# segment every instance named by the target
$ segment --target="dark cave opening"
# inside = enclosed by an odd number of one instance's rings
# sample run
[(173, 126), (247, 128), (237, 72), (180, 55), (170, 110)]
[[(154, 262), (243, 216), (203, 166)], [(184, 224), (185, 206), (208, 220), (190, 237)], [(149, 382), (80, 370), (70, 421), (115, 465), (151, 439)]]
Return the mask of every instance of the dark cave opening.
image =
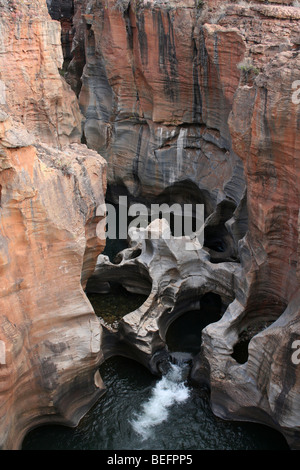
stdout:
[[(127, 217), (125, 221), (126, 226), (126, 230), (121, 226), (123, 222), (123, 218), (120, 214), (122, 207), (118, 204), (107, 201), (106, 200), (107, 210), (106, 238), (106, 245), (104, 250), (102, 254), (108, 256), (111, 262), (115, 264), (119, 264), (120, 260), (120, 255), (118, 254), (129, 247), (127, 234), (128, 230), (129, 219)], [(124, 208), (127, 215), (128, 210), (127, 206), (122, 208)]]
[(240, 365), (245, 364), (248, 360), (249, 353), (248, 351), (248, 347), (250, 342), (250, 338), (243, 338), (243, 337), (239, 339), (239, 340), (235, 345), (233, 349), (233, 353), (232, 353), (231, 357), (236, 360), (237, 363), (242, 364)]
[(196, 298), (192, 297), (178, 302), (172, 311), (168, 314), (166, 318), (162, 320), (162, 330), (164, 321), (166, 330), (165, 337), (168, 348), (171, 353), (178, 352), (189, 353), (193, 356), (199, 353), (201, 347), (202, 331), (209, 324), (220, 320), (226, 308), (220, 296), (212, 292), (208, 292), (201, 297)]
[[(243, 222), (239, 220), (239, 216), (234, 217), (237, 210), (236, 202), (229, 198), (222, 201), (215, 207), (211, 196), (208, 191), (201, 189), (191, 180), (184, 180), (175, 183), (171, 186), (165, 188), (159, 195), (146, 198), (138, 195), (132, 197), (124, 185), (109, 186), (107, 192), (107, 201), (115, 206), (117, 211), (120, 212), (120, 198), (126, 199), (126, 212), (135, 205), (141, 204), (146, 208), (142, 218), (137, 212), (140, 224), (137, 228), (141, 227), (145, 228), (156, 219), (166, 219), (169, 224), (172, 236), (177, 237), (187, 236), (192, 238), (196, 236), (203, 247), (209, 254), (211, 263), (234, 262), (239, 262), (238, 240), (245, 234), (243, 230), (239, 231), (239, 224)], [(135, 217), (128, 217), (127, 228), (133, 223)], [(123, 237), (121, 249), (128, 247)], [(118, 246), (116, 242), (112, 243), (108, 240), (108, 244)], [(114, 249), (114, 255), (118, 254)]]
[(121, 239), (117, 238), (115, 239), (111, 238), (107, 238), (106, 241), (106, 245), (104, 250), (102, 254), (108, 256), (110, 260), (113, 264), (119, 264), (120, 260), (120, 253), (124, 250), (128, 248), (128, 241), (126, 240)]
[(224, 253), (226, 250), (226, 243), (224, 238), (226, 237), (227, 233), (226, 229), (225, 229), (223, 224), (220, 224), (220, 225), (212, 227), (206, 227), (205, 230), (204, 246), (209, 249), (219, 253)]
[[(145, 228), (152, 222), (157, 219), (166, 219), (169, 224), (172, 236), (178, 237), (187, 236), (194, 236), (203, 226), (204, 219), (214, 210), (208, 193), (199, 189), (197, 185), (189, 180), (185, 180), (168, 187), (157, 196), (146, 198), (139, 196), (134, 197), (128, 193), (127, 189), (124, 185), (116, 186), (108, 186), (106, 196), (106, 204), (115, 210), (116, 224), (116, 229), (113, 238), (108, 236), (106, 249), (103, 254), (107, 254), (113, 263), (118, 252), (128, 247), (128, 241), (124, 233), (128, 234), (128, 228), (138, 221), (137, 228)], [(140, 204), (145, 207), (145, 213), (142, 214), (137, 210), (136, 214), (129, 213), (131, 208), (135, 213), (135, 207)], [(108, 220), (107, 229), (109, 229), (109, 218)], [(126, 221), (123, 213), (126, 213)]]
[(236, 343), (233, 348), (233, 352), (230, 356), (234, 359), (240, 364), (244, 364), (248, 361), (249, 353), (249, 344), (251, 340), (254, 336), (258, 334), (271, 325), (276, 319), (275, 315), (273, 318), (263, 319), (254, 319), (249, 323), (243, 326), (243, 329), (239, 335), (238, 341)]
[(195, 217), (196, 215), (196, 205), (204, 205), (204, 218), (206, 219), (213, 211), (213, 205), (208, 191), (199, 188), (197, 184), (192, 181), (187, 179), (174, 183), (173, 185), (166, 188), (156, 197), (154, 202), (160, 204), (168, 204), (170, 207), (174, 204), (179, 204), (182, 208), (188, 204), (192, 206), (192, 216)]
[(217, 207), (213, 214), (207, 219), (204, 234), (204, 247), (208, 249), (210, 256), (210, 261), (213, 263), (228, 262), (234, 262), (238, 261), (237, 246), (232, 236), (227, 229), (226, 224), (233, 216), (234, 212), (236, 209), (236, 204), (230, 200), (223, 200)]

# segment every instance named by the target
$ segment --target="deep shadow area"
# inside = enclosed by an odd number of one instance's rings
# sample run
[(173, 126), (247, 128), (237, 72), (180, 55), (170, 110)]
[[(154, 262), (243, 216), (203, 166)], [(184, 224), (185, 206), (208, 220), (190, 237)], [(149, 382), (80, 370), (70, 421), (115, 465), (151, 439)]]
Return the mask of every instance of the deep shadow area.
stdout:
[[(169, 209), (178, 207), (178, 214), (171, 213), (169, 217), (165, 217), (169, 222), (171, 232), (173, 236), (190, 236), (202, 228), (202, 212), (198, 208), (199, 206), (203, 206), (203, 215), (205, 220), (210, 215), (213, 210), (213, 207), (208, 192), (199, 188), (195, 183), (189, 180), (184, 180), (175, 183), (171, 186), (167, 187), (153, 202), (163, 207), (164, 203), (171, 208)], [(158, 218), (164, 218), (163, 214), (160, 214)]]
[(232, 358), (234, 358), (239, 364), (243, 364), (247, 362), (248, 360), (248, 348), (250, 340), (251, 339), (244, 338), (246, 339), (242, 339), (237, 342), (233, 349)]
[(237, 205), (233, 201), (225, 200), (220, 203), (216, 209), (215, 213), (210, 217), (204, 231), (204, 245), (208, 250), (210, 254), (210, 260), (212, 263), (229, 262), (237, 261), (237, 247), (236, 247), (233, 239), (226, 226), (226, 222), (232, 218)]
[(262, 331), (274, 322), (271, 320), (256, 320), (251, 323), (247, 325), (239, 336), (238, 340), (233, 348), (233, 352), (230, 356), (234, 359), (240, 364), (245, 364), (248, 360), (249, 353), (248, 348), (250, 342), (253, 337)]
[(180, 205), (189, 204), (193, 205), (194, 207), (198, 204), (203, 204), (205, 210), (204, 215), (206, 219), (213, 211), (213, 207), (210, 196), (208, 191), (202, 190), (191, 180), (184, 180), (175, 183), (171, 186), (168, 187), (156, 198), (154, 202), (160, 204), (166, 204), (171, 205), (175, 203)]
[(174, 450), (178, 451), (197, 450), (289, 450), (285, 440), (277, 431), (262, 425), (250, 423), (239, 423), (224, 421), (214, 416), (210, 407), (209, 396), (198, 388), (188, 383), (184, 384), (189, 387), (189, 397), (186, 401), (176, 404), (170, 408), (166, 419), (162, 419), (158, 424), (151, 429), (150, 437), (144, 441), (134, 430), (131, 423), (136, 417), (147, 418), (143, 407), (151, 398), (156, 389), (156, 397), (155, 404), (164, 411), (164, 402), (165, 392), (172, 394), (172, 389), (165, 388), (160, 380), (152, 376), (149, 371), (137, 362), (121, 357), (113, 357), (100, 366), (100, 373), (107, 388), (107, 392), (84, 417), (76, 428), (71, 428), (55, 425), (44, 426), (31, 431), (25, 438), (23, 445), (23, 450), (109, 450), (113, 451), (122, 450)]
[[(138, 218), (144, 228), (148, 226), (153, 220), (164, 218), (168, 220), (170, 227), (173, 236), (190, 236), (202, 227), (202, 207), (205, 219), (213, 212), (213, 205), (208, 191), (199, 189), (197, 185), (190, 180), (185, 180), (176, 183), (164, 189), (159, 195), (146, 198), (144, 197), (133, 197), (124, 186), (120, 185), (116, 186), (108, 186), (106, 197), (107, 204), (111, 204), (115, 209), (117, 218), (116, 222), (119, 224), (119, 216), (120, 212), (129, 214), (129, 210), (135, 204), (141, 204), (145, 206), (147, 213), (141, 217), (139, 213), (134, 216), (127, 215), (127, 227)], [(117, 226), (117, 239), (118, 235), (120, 226)]]
[(121, 208), (116, 204), (111, 203), (108, 201), (106, 201), (107, 209), (108, 213), (110, 210), (110, 214), (107, 218), (106, 233), (106, 245), (104, 250), (101, 254), (108, 256), (110, 261), (113, 263), (117, 254), (128, 247), (127, 232), (127, 224), (125, 229), (126, 237), (124, 233), (120, 237), (120, 210), (125, 210), (125, 213), (127, 213), (128, 207)]
[(219, 295), (212, 293), (206, 293), (200, 300), (200, 309), (198, 310), (187, 311), (181, 314), (168, 328), (166, 336), (166, 342), (171, 353), (172, 352), (178, 351), (187, 352), (195, 355), (200, 351), (201, 343), (202, 331), (208, 324), (216, 322), (220, 320), (224, 310), (222, 301)]
[(210, 249), (219, 253), (224, 253), (226, 249), (226, 244), (224, 239), (228, 232), (227, 231), (223, 224), (221, 224), (214, 227), (206, 227), (205, 230), (205, 237), (204, 246)]
[(127, 240), (113, 239), (107, 238), (106, 241), (106, 246), (102, 254), (108, 256), (110, 261), (115, 264), (117, 255), (122, 251), (128, 248), (128, 244)]

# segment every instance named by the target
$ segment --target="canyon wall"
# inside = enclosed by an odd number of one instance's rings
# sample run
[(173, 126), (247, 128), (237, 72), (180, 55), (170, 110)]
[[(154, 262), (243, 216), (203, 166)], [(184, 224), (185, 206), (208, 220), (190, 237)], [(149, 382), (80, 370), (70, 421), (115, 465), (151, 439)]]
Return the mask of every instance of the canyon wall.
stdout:
[(103, 204), (106, 187), (106, 163), (99, 154), (81, 144), (81, 116), (75, 95), (59, 74), (63, 58), (60, 42), (60, 24), (51, 20), (44, 2), (0, 2), (1, 48), (0, 60), (1, 82), (0, 123), (0, 269), (1, 275), (0, 312), (0, 449), (19, 449), (27, 431), (47, 421), (74, 426), (105, 390), (97, 368), (103, 357), (101, 347), (102, 329), (84, 292), (87, 280), (94, 270), (97, 258), (104, 247), (104, 234), (101, 241), (96, 235), (96, 226), (100, 219), (96, 214), (97, 205)]
[[(298, 49), (292, 43), (289, 48), (285, 47), (269, 57), (253, 86), (242, 85), (237, 92), (229, 122), (234, 150), (244, 161), (247, 186), (248, 212), (248, 232), (240, 246), (242, 263), (245, 276), (237, 296), (238, 303), (228, 316), (224, 316), (223, 325), (210, 326), (207, 332), (208, 356), (212, 357), (211, 352), (212, 344), (220, 334), (227, 343), (229, 353), (234, 346), (234, 339), (230, 336), (234, 330), (240, 335), (245, 328), (250, 328), (262, 321), (276, 320), (272, 325), (265, 324), (261, 332), (254, 336), (249, 345), (247, 363), (238, 367), (221, 352), (218, 363), (211, 361), (212, 402), (216, 399), (213, 407), (219, 416), (252, 419), (273, 425), (283, 431), (292, 447), (299, 447), (299, 426), (300, 420), (298, 390), (300, 377), (299, 366), (292, 361), (293, 343), (298, 339), (300, 306), (299, 299), (299, 278), (296, 273), (299, 268), (299, 237), (298, 218), (300, 203), (299, 185), (300, 171), (299, 161), (300, 151), (299, 125), (300, 105), (293, 98), (294, 82), (300, 78), (300, 58)], [(244, 390), (243, 399), (239, 398), (238, 390)], [(219, 374), (222, 369), (226, 376)]]
[[(235, 262), (241, 270), (235, 281), (235, 296), (220, 322), (208, 326), (203, 333), (202, 351), (193, 368), (194, 380), (209, 383), (213, 411), (222, 418), (252, 420), (268, 424), (283, 432), (292, 447), (299, 447), (300, 420), (297, 393), (300, 375), (299, 369), (291, 360), (293, 343), (299, 330), (299, 121), (300, 105), (293, 99), (294, 85), (299, 79), (299, 30), (300, 10), (292, 1), (250, 2), (192, 1), (109, 1), (74, 2), (73, 41), (74, 54), (66, 78), (77, 94), (85, 121), (83, 131), (88, 146), (102, 154), (108, 162), (109, 199), (116, 203), (120, 194), (127, 194), (132, 201), (191, 202), (205, 203), (206, 212), (206, 236), (204, 251), (211, 256), (204, 263)], [(239, 364), (233, 357), (234, 348), (246, 333), (250, 339), (247, 363)], [(161, 299), (149, 311), (149, 331), (160, 329), (158, 320), (153, 328), (153, 311), (162, 319)], [(216, 245), (227, 239), (232, 247), (229, 256), (218, 252)], [(145, 310), (138, 323), (138, 312), (132, 319), (135, 332), (145, 325)], [(103, 262), (111, 270), (118, 270), (102, 258), (97, 270), (104, 276)], [(130, 260), (130, 253), (118, 271), (139, 262)], [(85, 51), (84, 61), (78, 54), (78, 50)], [(136, 333), (136, 349), (141, 340)], [(143, 265), (144, 246), (140, 260)]]
[(58, 71), (63, 69), (64, 60), (61, 44), (61, 27), (59, 22), (52, 20), (48, 13), (46, 3), (40, 0), (22, 2), (13, 0), (0, 2), (1, 11), (0, 28), (1, 34), (0, 51), (1, 49), (0, 60), (2, 100), (1, 104), (6, 104), (15, 120), (25, 125), (28, 130), (35, 134), (39, 141), (57, 146), (81, 142), (82, 126), (82, 116), (80, 112), (76, 97)]
[(227, 51), (227, 61), (233, 64), (234, 75), (230, 77), (230, 85), (226, 81), (226, 64), (220, 76), (207, 86), (207, 94), (201, 95), (201, 82), (208, 79), (201, 75), (201, 60), (207, 60), (210, 65), (212, 58), (205, 51), (203, 35), (198, 41), (194, 33), (197, 15), (193, 1), (183, 2), (168, 2), (168, 9), (156, 3), (122, 2), (111, 1), (107, 3), (95, 2), (89, 4), (90, 13), (84, 14), (86, 62), (83, 72), (79, 101), (81, 109), (85, 117), (84, 134), (88, 146), (98, 151), (108, 160), (108, 179), (111, 199), (116, 202), (118, 194), (127, 194), (133, 200), (152, 200), (179, 182), (188, 181), (187, 188), (195, 187), (204, 200), (209, 211), (227, 195), (239, 203), (244, 188), (240, 161), (230, 149), (226, 120), (230, 107), (230, 101), (239, 81), (239, 72), (235, 67), (243, 58), (245, 48), (242, 40), (236, 32), (226, 33), (226, 39), (221, 30), (217, 39), (222, 49), (226, 40), (235, 45)]
[[(19, 448), (26, 431), (46, 421), (75, 425), (105, 389), (97, 370), (101, 361), (119, 351), (136, 358), (156, 372), (155, 354), (165, 348), (165, 336), (168, 325), (207, 292), (220, 295), (225, 312), (221, 320), (204, 328), (201, 353), (193, 362), (192, 378), (210, 386), (212, 411), (223, 419), (250, 420), (267, 424), (282, 432), (292, 448), (299, 448), (300, 424), (298, 389), (300, 377), (299, 367), (292, 362), (293, 344), (299, 333), (299, 202), (299, 134), (300, 108), (293, 85), (300, 80), (299, 47), (300, 9), (289, 2), (243, 2), (162, 0), (80, 0), (64, 2), (57, 0), (23, 2), (0, 0), (1, 17), (0, 92), (1, 125), (0, 129), (1, 267), (2, 271), (0, 359), (0, 424), (2, 448)], [(103, 249), (103, 242), (96, 237), (96, 208), (104, 201), (106, 164), (101, 155), (107, 160), (108, 200), (117, 204), (119, 195), (127, 195), (130, 201), (198, 203), (205, 204), (205, 247), (184, 252), (183, 240), (144, 242), (125, 251), (115, 264), (101, 255), (94, 273), (96, 259)], [(116, 279), (134, 293), (139, 276), (150, 296), (144, 306), (123, 318), (117, 331), (103, 329), (84, 293), (87, 282), (94, 284)], [(238, 363), (233, 352), (246, 334), (249, 341), (247, 362)], [(168, 230), (155, 224), (148, 230)]]

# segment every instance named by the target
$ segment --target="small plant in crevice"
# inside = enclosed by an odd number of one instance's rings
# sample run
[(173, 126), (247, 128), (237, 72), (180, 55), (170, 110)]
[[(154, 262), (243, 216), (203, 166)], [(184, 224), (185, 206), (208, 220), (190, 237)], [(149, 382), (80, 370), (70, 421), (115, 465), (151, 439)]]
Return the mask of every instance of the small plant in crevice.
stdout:
[(256, 67), (254, 65), (251, 59), (249, 58), (250, 57), (246, 58), (241, 62), (237, 65), (238, 69), (244, 72), (248, 72), (246, 73), (252, 72), (256, 75), (260, 74), (259, 73), (259, 69)]
[(256, 76), (260, 73), (260, 71), (253, 63), (250, 57), (247, 57), (237, 65), (237, 68), (241, 71), (242, 77), (241, 77), (243, 81), (247, 83), (253, 81)]
[(199, 9), (203, 7), (204, 5), (204, 0), (196, 0), (196, 8)]
[(70, 175), (74, 174), (72, 169), (69, 165), (69, 163), (66, 158), (57, 157), (55, 161), (55, 167), (58, 169), (65, 175), (72, 176)]

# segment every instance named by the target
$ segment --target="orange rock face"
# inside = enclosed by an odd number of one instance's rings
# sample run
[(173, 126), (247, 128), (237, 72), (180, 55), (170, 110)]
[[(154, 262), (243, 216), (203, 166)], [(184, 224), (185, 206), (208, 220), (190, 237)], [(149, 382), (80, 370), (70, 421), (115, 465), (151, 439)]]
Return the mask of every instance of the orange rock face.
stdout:
[(56, 145), (66, 145), (70, 143), (80, 143), (81, 137), (81, 124), (82, 118), (76, 98), (60, 75), (59, 70), (63, 65), (63, 58), (61, 42), (61, 27), (59, 22), (50, 20), (45, 1), (36, 0), (32, 2), (12, 2), (10, 7), (1, 7), (1, 17), (0, 21), (1, 33), (1, 43), (0, 67), (1, 71), (0, 84), (2, 91), (2, 103), (7, 105), (15, 119), (21, 122), (43, 142)]
[[(247, 190), (248, 231), (238, 239), (238, 250), (243, 274), (236, 288), (236, 298), (218, 326), (210, 326), (203, 335), (203, 353), (210, 366), (208, 374), (214, 411), (222, 417), (263, 421), (281, 430), (294, 448), (298, 446), (300, 430), (299, 401), (296, 390), (299, 383), (300, 372), (291, 361), (291, 338), (295, 339), (299, 321), (299, 199), (299, 105), (292, 101), (295, 83), (299, 80), (299, 30), (300, 10), (290, 1), (264, 3), (255, 1), (237, 2), (206, 1), (196, 7), (187, 2), (120, 2), (112, 0), (106, 2), (89, 2), (89, 10), (82, 1), (80, 7), (85, 24), (80, 26), (81, 36), (85, 25), (85, 64), (79, 101), (86, 119), (84, 130), (88, 145), (104, 154), (109, 163), (109, 182), (115, 195), (122, 189), (134, 197), (153, 197), (176, 184), (193, 183), (206, 195), (205, 204), (214, 208), (222, 201), (234, 200), (240, 212), (243, 190)], [(256, 332), (249, 345), (247, 363), (239, 365), (231, 355), (242, 333), (251, 329)]]
[(84, 411), (102, 394), (102, 388), (94, 378), (101, 356), (101, 327), (83, 290), (87, 278), (93, 272), (98, 254), (103, 250), (103, 244), (96, 236), (95, 231), (98, 220), (95, 216), (96, 207), (104, 202), (105, 186), (105, 164), (99, 155), (83, 146), (74, 144), (60, 151), (44, 145), (10, 148), (7, 141), (4, 148), (1, 144), (1, 166), (0, 177), (1, 199), (1, 248), (0, 337), (4, 352), (3, 362), (0, 366), (0, 412), (1, 448), (18, 448), (26, 431), (32, 427), (47, 421), (76, 424)]
[(204, 24), (200, 31), (197, 30), (199, 45), (199, 53), (204, 55), (202, 62), (199, 59), (199, 67), (200, 87), (202, 99), (202, 113), (204, 122), (208, 128), (218, 129), (222, 137), (228, 142), (230, 142), (230, 134), (228, 128), (228, 117), (231, 110), (235, 92), (239, 86), (240, 76), (238, 65), (244, 57), (245, 51), (245, 44), (243, 38), (238, 29), (225, 28), (217, 24)]
[[(256, 79), (255, 88), (243, 87), (238, 91), (230, 120), (230, 125), (234, 147), (244, 161), (247, 175), (249, 218), (249, 231), (248, 240), (252, 247), (253, 265), (256, 272), (260, 272), (260, 278), (256, 278), (253, 297), (257, 296), (257, 287), (264, 285), (263, 280), (272, 276), (276, 282), (265, 285), (264, 297), (274, 298), (274, 304), (278, 303), (278, 309), (282, 308), (282, 299), (288, 302), (299, 286), (296, 273), (298, 263), (298, 217), (300, 202), (299, 186), (300, 176), (299, 157), (300, 153), (299, 120), (299, 105), (292, 102), (293, 86), (299, 70), (299, 56), (292, 51), (281, 53), (266, 66), (263, 73)], [(253, 308), (258, 309), (260, 300), (254, 301)], [(244, 122), (244, 128), (240, 127)]]
[(27, 430), (47, 421), (74, 425), (102, 394), (104, 387), (98, 372), (98, 366), (102, 359), (101, 342), (102, 329), (84, 292), (86, 281), (94, 270), (97, 257), (104, 247), (104, 235), (100, 241), (95, 232), (100, 218), (95, 216), (98, 205), (103, 204), (106, 187), (106, 163), (100, 155), (81, 144), (81, 116), (76, 97), (59, 73), (62, 62), (59, 22), (51, 21), (44, 1), (18, 2), (11, 1), (7, 7), (1, 3), (0, 108), (0, 278), (0, 449), (18, 449)]
[[(299, 273), (300, 143), (299, 138), (300, 104), (294, 98), (295, 84), (300, 83), (299, 40), (300, 10), (288, 0), (281, 2), (225, 2), (218, 0), (196, 3), (192, 0), (152, 1), (103, 0), (75, 1), (73, 58), (66, 76), (76, 93), (84, 116), (83, 129), (88, 148), (80, 145), (82, 118), (76, 96), (58, 73), (63, 63), (59, 22), (50, 20), (44, 1), (29, 2), (11, 2), (11, 8), (1, 7), (0, 102), (0, 194), (1, 228), (0, 266), (2, 279), (0, 293), (0, 444), (2, 448), (18, 448), (26, 431), (44, 422), (75, 424), (104, 389), (96, 369), (102, 360), (101, 341), (102, 331), (83, 290), (104, 244), (96, 237), (95, 209), (103, 200), (106, 187), (103, 154), (108, 162), (108, 177), (112, 199), (123, 191), (134, 199), (148, 200), (163, 195), (205, 203), (207, 215), (213, 214), (230, 239), (230, 226), (235, 234), (235, 258), (224, 261), (219, 253), (209, 265), (213, 272), (216, 263), (227, 263), (236, 273), (230, 298), (234, 298), (220, 321), (210, 325), (203, 331), (201, 357), (195, 361), (192, 376), (210, 384), (212, 409), (221, 418), (263, 422), (283, 432), (292, 448), (299, 448), (300, 424), (299, 403), (300, 367), (292, 362), (293, 342), (299, 339)], [(246, 331), (249, 341), (247, 362), (239, 364), (234, 356), (234, 349)], [(49, 0), (48, 4), (59, 12), (63, 2)], [(71, 25), (67, 24), (62, 21), (66, 33)]]
[[(249, 218), (249, 231), (244, 241), (245, 258), (244, 267), (246, 276), (244, 290), (246, 294), (244, 306), (245, 322), (251, 324), (260, 319), (276, 320), (273, 324), (253, 338), (249, 345), (249, 357), (244, 371), (257, 382), (257, 390), (249, 392), (252, 402), (257, 404), (257, 416), (260, 410), (267, 410), (275, 425), (283, 431), (292, 447), (298, 448), (300, 428), (299, 397), (296, 392), (300, 384), (299, 366), (292, 362), (293, 342), (299, 339), (298, 333), (300, 320), (299, 281), (297, 274), (299, 267), (299, 232), (298, 219), (300, 203), (299, 185), (300, 181), (300, 141), (299, 132), (300, 104), (293, 101), (293, 83), (300, 78), (300, 59), (299, 54), (289, 51), (280, 53), (270, 61), (256, 80), (254, 87), (241, 87), (237, 93), (230, 119), (230, 126), (234, 148), (244, 161), (247, 178), (247, 183)], [(232, 416), (242, 415), (250, 417), (247, 407), (239, 399), (237, 404), (233, 405)], [(237, 384), (228, 387), (231, 403), (234, 403)], [(236, 379), (241, 383), (245, 380), (233, 373), (232, 385)]]

